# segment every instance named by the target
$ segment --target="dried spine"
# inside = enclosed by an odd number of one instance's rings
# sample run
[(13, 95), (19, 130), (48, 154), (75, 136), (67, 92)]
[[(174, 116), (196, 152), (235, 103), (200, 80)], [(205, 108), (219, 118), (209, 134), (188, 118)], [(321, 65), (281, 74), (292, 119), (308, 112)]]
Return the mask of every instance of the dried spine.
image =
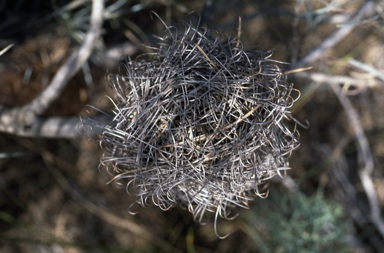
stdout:
[(180, 31), (174, 27), (167, 28), (153, 54), (144, 55), (135, 60), (127, 59), (118, 66), (116, 73), (109, 73), (108, 79), (117, 96), (113, 119), (108, 125), (102, 125), (103, 130), (99, 140), (105, 152), (101, 160), (106, 169), (115, 176), (112, 180), (126, 185), (127, 191), (137, 196), (137, 203), (144, 206), (151, 201), (165, 211), (177, 205), (186, 206), (196, 220), (201, 222), (205, 211), (216, 212), (216, 217), (229, 218), (230, 208), (236, 206), (246, 207), (255, 194), (263, 198), (266, 193), (260, 190), (263, 183), (277, 174), (281, 175), (289, 166), (287, 160), (291, 153), (299, 144), (299, 135), (295, 127), (289, 128), (285, 123), (290, 117), (289, 109), (298, 97), (299, 93), (295, 97), (291, 94), (294, 90), (292, 84), (287, 83), (282, 67), (282, 63), (271, 59), (272, 51), (245, 51), (239, 37), (229, 38), (198, 26), (184, 24)]

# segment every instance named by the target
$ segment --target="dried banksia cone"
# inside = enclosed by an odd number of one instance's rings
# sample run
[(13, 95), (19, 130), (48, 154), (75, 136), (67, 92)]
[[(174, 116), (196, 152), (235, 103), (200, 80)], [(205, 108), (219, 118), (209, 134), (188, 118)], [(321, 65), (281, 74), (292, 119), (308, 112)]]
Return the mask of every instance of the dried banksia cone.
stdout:
[(124, 184), (128, 192), (137, 196), (137, 203), (143, 206), (151, 202), (165, 211), (177, 205), (187, 207), (197, 221), (202, 221), (205, 211), (216, 212), (215, 221), (220, 217), (228, 218), (231, 208), (235, 206), (247, 207), (250, 200), (256, 195), (264, 197), (266, 192), (261, 191), (261, 185), (277, 174), (281, 175), (289, 166), (287, 160), (291, 153), (299, 144), (299, 135), (295, 127), (291, 129), (284, 123), (291, 118), (289, 110), (297, 98), (292, 96), (293, 86), (287, 82), (280, 62), (271, 59), (272, 51), (245, 51), (239, 37), (229, 38), (201, 27), (186, 24), (178, 30), (168, 26), (153, 54), (140, 55), (136, 60), (126, 59), (120, 63), (115, 73), (110, 73), (107, 78), (117, 97), (113, 120), (103, 128), (100, 138), (100, 144), (104, 151), (101, 163), (116, 177), (112, 179)]

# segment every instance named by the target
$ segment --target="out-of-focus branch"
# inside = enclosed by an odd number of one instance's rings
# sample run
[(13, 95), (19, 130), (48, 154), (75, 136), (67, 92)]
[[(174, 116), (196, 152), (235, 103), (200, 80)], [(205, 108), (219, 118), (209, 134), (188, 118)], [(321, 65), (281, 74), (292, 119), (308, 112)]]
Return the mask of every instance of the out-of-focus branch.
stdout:
[(326, 83), (330, 85), (338, 85), (343, 84), (354, 85), (358, 86), (362, 85), (359, 79), (353, 78), (348, 76), (338, 75), (329, 75), (321, 73), (311, 72), (298, 72), (300, 73), (295, 73), (295, 77), (298, 77), (308, 79), (314, 82), (321, 83)]
[(96, 63), (98, 65), (104, 68), (110, 68), (116, 66), (116, 62), (117, 64), (122, 58), (122, 56), (131, 56), (139, 52), (140, 50), (138, 46), (133, 43), (129, 41), (119, 44), (115, 45), (104, 50), (102, 50), (91, 56), (92, 61)]
[(357, 139), (358, 145), (359, 162), (361, 167), (359, 171), (359, 176), (364, 190), (367, 196), (369, 202), (370, 210), (370, 219), (376, 227), (380, 233), (384, 239), (384, 221), (381, 215), (381, 210), (378, 199), (376, 191), (374, 187), (373, 181), (371, 177), (374, 167), (373, 157), (367, 139), (360, 123), (358, 114), (354, 108), (352, 104), (346, 95), (342, 93), (342, 91), (340, 87), (336, 85), (330, 85), (331, 88), (338, 97), (341, 104), (346, 112), (350, 122), (350, 126), (351, 126)]
[(323, 56), (325, 52), (332, 48), (337, 44), (349, 34), (351, 33), (354, 28), (358, 25), (361, 20), (365, 17), (373, 15), (376, 11), (376, 3), (373, 1), (366, 1), (363, 5), (355, 14), (351, 16), (346, 25), (344, 25), (337, 30), (329, 36), (321, 43), (306, 55), (297, 63), (292, 68), (298, 68), (310, 65), (311, 64)]
[(4, 54), (6, 52), (15, 45), (13, 44), (11, 44), (9, 45), (0, 51), (0, 56)]
[(297, 78), (303, 78), (319, 84), (338, 85), (343, 85), (343, 90), (347, 92), (348, 90), (348, 95), (352, 95), (356, 94), (362, 90), (369, 87), (373, 87), (376, 83), (374, 79), (369, 77), (367, 78), (356, 78), (348, 76), (340, 75), (331, 75), (315, 72), (301, 72), (293, 74)]
[(384, 73), (381, 72), (368, 65), (354, 59), (351, 59), (347, 62), (350, 64), (362, 70), (367, 72), (383, 81), (384, 81)]
[(93, 0), (91, 18), (90, 26), (83, 43), (77, 51), (73, 53), (64, 65), (59, 69), (48, 87), (38, 96), (35, 99), (25, 106), (25, 109), (31, 112), (36, 115), (43, 113), (50, 105), (54, 101), (58, 98), (67, 83), (76, 73), (81, 67), (84, 63), (89, 57), (92, 51), (94, 43), (97, 39), (100, 33), (100, 29), (103, 22), (103, 13), (104, 5), (103, 0)]
[[(22, 137), (47, 138), (78, 138), (86, 136), (90, 137), (98, 134), (100, 129), (91, 129), (86, 126), (82, 127), (83, 123), (79, 117), (48, 117), (38, 116), (30, 127), (25, 128), (14, 126), (13, 127), (12, 123), (17, 112), (18, 111), (14, 110), (14, 115), (7, 113), (5, 115), (1, 115), (0, 131), (15, 135)], [(103, 115), (97, 116), (88, 120), (95, 120), (99, 122), (105, 122), (109, 121), (108, 116)]]
[(164, 239), (158, 238), (145, 229), (138, 223), (122, 218), (108, 210), (107, 208), (99, 206), (92, 202), (87, 197), (83, 196), (74, 184), (69, 184), (68, 180), (61, 173), (59, 169), (55, 169), (53, 166), (69, 171), (72, 169), (73, 165), (65, 160), (58, 157), (46, 149), (42, 148), (28, 140), (19, 140), (20, 143), (43, 158), (47, 162), (52, 165), (48, 165), (49, 170), (62, 188), (64, 190), (76, 201), (83, 207), (91, 213), (99, 217), (109, 223), (117, 227), (122, 228), (143, 239), (155, 244), (160, 247), (166, 252), (181, 252), (180, 250)]
[[(57, 118), (46, 119), (39, 117), (60, 95), (67, 83), (75, 74), (89, 57), (92, 51), (93, 46), (99, 35), (101, 26), (103, 22), (104, 0), (93, 0), (90, 27), (87, 33), (84, 41), (80, 48), (70, 56), (70, 57), (58, 71), (47, 88), (31, 102), (21, 107), (11, 108), (0, 107), (0, 131), (23, 136), (34, 136), (55, 137), (54, 134), (58, 134), (57, 138), (71, 136), (75, 136), (74, 128), (75, 122), (79, 122), (79, 119)], [(47, 125), (52, 123), (52, 126)]]
[[(368, 215), (370, 207), (361, 197), (358, 193), (351, 179), (355, 174), (355, 168), (349, 168), (345, 152), (345, 150), (348, 146), (353, 136), (349, 134), (343, 136), (337, 141), (333, 147), (327, 144), (317, 145), (318, 149), (322, 154), (324, 159), (329, 160), (330, 172), (329, 177), (331, 185), (333, 185), (333, 198), (338, 202), (343, 204), (348, 215), (355, 223), (357, 227), (364, 230), (371, 221), (369, 215)], [(377, 252), (381, 252), (383, 248), (383, 244), (379, 238), (380, 234), (371, 234), (366, 238), (370, 245), (375, 248)], [(365, 252), (359, 239), (357, 239), (358, 235), (354, 235), (354, 233), (350, 233), (348, 236), (348, 240), (350, 244), (359, 249), (358, 252)]]

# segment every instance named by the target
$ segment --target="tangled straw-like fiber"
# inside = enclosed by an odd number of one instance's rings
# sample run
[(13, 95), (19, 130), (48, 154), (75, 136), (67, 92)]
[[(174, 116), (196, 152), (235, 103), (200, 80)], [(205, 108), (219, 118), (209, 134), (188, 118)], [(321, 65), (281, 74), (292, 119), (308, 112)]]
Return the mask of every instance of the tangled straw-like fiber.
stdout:
[(101, 162), (114, 176), (114, 180), (126, 184), (127, 191), (137, 196), (137, 203), (144, 206), (151, 201), (165, 211), (177, 205), (186, 206), (196, 220), (201, 221), (205, 211), (216, 212), (215, 221), (220, 217), (229, 218), (230, 208), (234, 206), (246, 207), (255, 194), (264, 197), (266, 193), (260, 190), (263, 183), (274, 176), (283, 172), (289, 168), (287, 160), (291, 153), (299, 144), (299, 136), (295, 126), (291, 130), (284, 122), (291, 118), (289, 110), (297, 98), (292, 97), (293, 85), (288, 83), (282, 69), (282, 63), (270, 59), (272, 52), (259, 50), (253, 51), (245, 51), (239, 37), (229, 38), (201, 27), (185, 24), (181, 28), (168, 27), (160, 40), (159, 46), (154, 48), (154, 53), (141, 56), (135, 60), (127, 59), (118, 66), (116, 74), (109, 73), (108, 80), (118, 99), (116, 103), (112, 122), (104, 126), (99, 140), (104, 152)]

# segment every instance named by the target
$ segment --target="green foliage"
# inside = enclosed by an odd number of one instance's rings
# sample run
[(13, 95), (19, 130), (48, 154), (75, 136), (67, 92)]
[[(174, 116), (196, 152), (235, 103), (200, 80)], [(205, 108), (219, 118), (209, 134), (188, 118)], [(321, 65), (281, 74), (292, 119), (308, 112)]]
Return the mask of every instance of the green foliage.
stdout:
[(309, 197), (302, 193), (288, 193), (284, 194), (275, 192), (266, 200), (260, 200), (257, 206), (252, 208), (256, 212), (250, 212), (246, 219), (246, 229), (252, 239), (255, 243), (255, 251), (260, 252), (347, 252), (349, 248), (345, 240), (348, 228), (341, 205), (325, 199), (325, 198), (320, 190), (313, 196)]
[(0, 222), (2, 221), (7, 223), (10, 224), (14, 223), (15, 221), (14, 217), (8, 213), (3, 211), (0, 211)]

